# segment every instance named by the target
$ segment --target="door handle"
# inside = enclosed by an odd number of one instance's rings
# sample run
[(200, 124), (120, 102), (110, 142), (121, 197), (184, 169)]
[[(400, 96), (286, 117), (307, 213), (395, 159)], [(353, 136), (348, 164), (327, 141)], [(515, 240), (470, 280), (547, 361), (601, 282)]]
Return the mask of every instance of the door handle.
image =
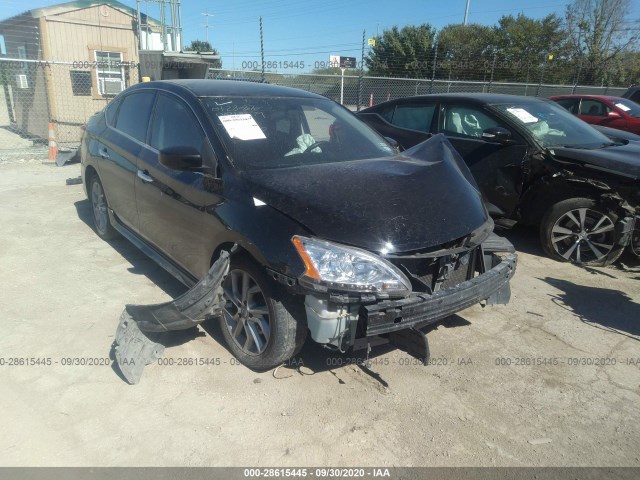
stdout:
[(154, 181), (153, 177), (149, 175), (147, 171), (138, 170), (137, 173), (137, 177), (141, 179), (142, 181), (146, 183), (150, 183)]
[(107, 150), (105, 147), (103, 147), (98, 150), (98, 152), (99, 156), (104, 159), (108, 159), (110, 158)]

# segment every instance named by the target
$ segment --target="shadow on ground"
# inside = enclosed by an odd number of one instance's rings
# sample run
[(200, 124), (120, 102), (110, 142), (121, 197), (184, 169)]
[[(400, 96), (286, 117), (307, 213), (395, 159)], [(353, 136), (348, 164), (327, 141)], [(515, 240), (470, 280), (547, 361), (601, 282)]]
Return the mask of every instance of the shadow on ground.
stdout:
[[(159, 287), (172, 298), (176, 298), (186, 292), (187, 288), (170, 274), (163, 269), (127, 240), (123, 238), (119, 238), (106, 242), (132, 265), (127, 270), (135, 275), (143, 275)], [(93, 214), (91, 202), (87, 199), (76, 202), (74, 205), (77, 211), (78, 216), (90, 229), (94, 230)]]
[(618, 290), (580, 285), (561, 279), (547, 277), (540, 279), (562, 292), (551, 296), (554, 303), (574, 313), (585, 323), (592, 326), (621, 334), (640, 341), (640, 304), (636, 303), (624, 292)]

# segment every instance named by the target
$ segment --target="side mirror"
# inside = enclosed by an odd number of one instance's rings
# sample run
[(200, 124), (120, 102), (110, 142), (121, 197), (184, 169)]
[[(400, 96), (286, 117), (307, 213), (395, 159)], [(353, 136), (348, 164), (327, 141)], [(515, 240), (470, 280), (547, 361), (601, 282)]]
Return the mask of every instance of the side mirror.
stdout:
[(607, 115), (608, 119), (612, 119), (610, 120), (621, 118), (621, 116), (618, 112), (614, 111), (609, 111)]
[(198, 150), (193, 147), (173, 147), (163, 150), (159, 154), (159, 163), (167, 168), (175, 170), (194, 170), (202, 168), (203, 165), (202, 158)]
[(507, 143), (511, 141), (511, 132), (507, 129), (503, 127), (495, 127), (486, 129), (482, 133), (482, 138), (488, 141), (498, 143)]

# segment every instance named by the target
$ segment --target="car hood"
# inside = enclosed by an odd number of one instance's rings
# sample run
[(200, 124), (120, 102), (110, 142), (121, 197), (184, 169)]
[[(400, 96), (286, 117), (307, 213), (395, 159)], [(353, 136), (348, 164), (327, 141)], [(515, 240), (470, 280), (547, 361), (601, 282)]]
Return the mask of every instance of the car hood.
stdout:
[(595, 149), (582, 149), (562, 147), (554, 147), (551, 149), (554, 157), (559, 160), (567, 160), (577, 162), (596, 169), (608, 172), (619, 174), (636, 179), (640, 178), (640, 142), (630, 142), (626, 145), (612, 146)]
[(394, 157), (301, 166), (297, 167), (243, 172), (241, 177), (248, 194), (287, 215), (321, 238), (376, 251), (393, 245), (392, 251), (404, 252), (437, 246), (465, 237), (486, 224), (491, 227), (480, 193), (467, 167), (444, 136), (438, 135)]

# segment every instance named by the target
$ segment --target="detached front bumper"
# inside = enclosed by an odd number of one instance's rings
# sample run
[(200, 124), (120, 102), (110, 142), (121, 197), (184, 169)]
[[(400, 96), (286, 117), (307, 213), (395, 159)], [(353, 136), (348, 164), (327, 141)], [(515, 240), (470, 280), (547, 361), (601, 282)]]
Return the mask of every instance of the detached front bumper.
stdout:
[(517, 259), (513, 246), (507, 241), (493, 234), (482, 246), (484, 271), (477, 276), (448, 289), (438, 291), (432, 294), (415, 293), (403, 299), (383, 301), (372, 305), (363, 306), (361, 314), (366, 335), (368, 337), (426, 325), (434, 323), (471, 306), (486, 300), (488, 304), (507, 304), (510, 298), (510, 280), (515, 272)]

